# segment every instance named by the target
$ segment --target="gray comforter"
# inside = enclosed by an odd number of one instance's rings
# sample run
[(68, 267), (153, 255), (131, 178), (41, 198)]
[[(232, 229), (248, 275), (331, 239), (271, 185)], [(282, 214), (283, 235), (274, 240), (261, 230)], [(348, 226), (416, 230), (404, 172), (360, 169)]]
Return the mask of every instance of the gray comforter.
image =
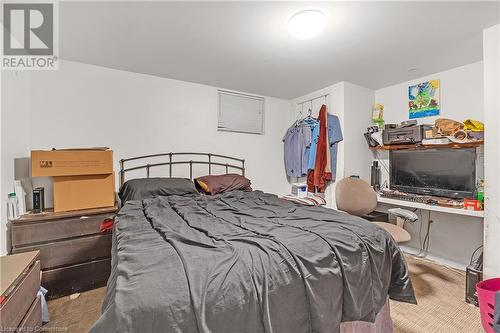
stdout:
[(129, 201), (117, 214), (113, 240), (112, 270), (101, 317), (92, 328), (91, 332), (212, 332), (216, 333), (257, 332), (338, 332), (341, 321), (373, 321), (389, 295), (392, 299), (415, 303), (412, 286), (403, 256), (390, 236), (383, 230), (368, 221), (330, 209), (301, 206), (259, 191), (249, 192), (234, 191), (213, 197), (200, 195), (159, 197), (140, 201)]

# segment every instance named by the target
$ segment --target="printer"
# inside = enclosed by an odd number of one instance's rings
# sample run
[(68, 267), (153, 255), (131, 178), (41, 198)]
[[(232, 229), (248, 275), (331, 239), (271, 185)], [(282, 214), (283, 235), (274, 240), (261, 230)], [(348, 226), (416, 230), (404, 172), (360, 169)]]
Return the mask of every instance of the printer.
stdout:
[(417, 125), (416, 122), (404, 122), (398, 125), (390, 124), (386, 124), (382, 134), (383, 144), (385, 145), (412, 144), (422, 142), (422, 140), (426, 138), (427, 131), (432, 130), (431, 125)]

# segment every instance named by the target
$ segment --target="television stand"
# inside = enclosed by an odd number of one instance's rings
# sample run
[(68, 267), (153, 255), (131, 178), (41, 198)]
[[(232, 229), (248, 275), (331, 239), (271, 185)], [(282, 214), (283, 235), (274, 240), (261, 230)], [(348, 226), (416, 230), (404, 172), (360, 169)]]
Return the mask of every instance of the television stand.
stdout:
[[(382, 194), (378, 192), (377, 196), (378, 202), (390, 205), (396, 206), (413, 208), (439, 212), (453, 214), (468, 216), (479, 218), (484, 218), (484, 211), (477, 211), (469, 210), (461, 208), (456, 208), (434, 205), (436, 204), (429, 204), (422, 197), (430, 198), (432, 197), (413, 195), (407, 194), (406, 193), (407, 197), (401, 196), (398, 199), (398, 196), (392, 197), (380, 195)], [(414, 200), (410, 200), (410, 196), (414, 198)]]

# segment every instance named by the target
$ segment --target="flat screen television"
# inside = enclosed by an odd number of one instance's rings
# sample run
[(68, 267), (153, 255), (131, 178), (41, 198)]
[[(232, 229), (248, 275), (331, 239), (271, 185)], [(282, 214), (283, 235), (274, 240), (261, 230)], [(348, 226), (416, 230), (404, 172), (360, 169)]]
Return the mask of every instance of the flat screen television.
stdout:
[(390, 151), (390, 156), (389, 160), (390, 168), (390, 188), (397, 191), (426, 195), (441, 196), (453, 198), (461, 198), (472, 197), (475, 190), (476, 182), (476, 152), (475, 148), (468, 148), (466, 149), (437, 149), (415, 150), (396, 150)]

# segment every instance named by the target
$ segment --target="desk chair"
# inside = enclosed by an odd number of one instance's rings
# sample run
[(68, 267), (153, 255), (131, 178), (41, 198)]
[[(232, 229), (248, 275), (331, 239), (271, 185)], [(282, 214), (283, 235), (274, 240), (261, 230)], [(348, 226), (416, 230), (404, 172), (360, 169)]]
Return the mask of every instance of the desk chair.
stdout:
[[(338, 182), (335, 192), (337, 208), (350, 214), (360, 217), (375, 210), (377, 203), (377, 194), (367, 182), (358, 178), (347, 177)], [(399, 208), (394, 209), (389, 209), (389, 214), (395, 215), (397, 219), (397, 224), (382, 222), (373, 222), (388, 232), (394, 239), (398, 243), (408, 242), (411, 238), (410, 234), (404, 229), (405, 222), (415, 222), (419, 217), (413, 212)]]

